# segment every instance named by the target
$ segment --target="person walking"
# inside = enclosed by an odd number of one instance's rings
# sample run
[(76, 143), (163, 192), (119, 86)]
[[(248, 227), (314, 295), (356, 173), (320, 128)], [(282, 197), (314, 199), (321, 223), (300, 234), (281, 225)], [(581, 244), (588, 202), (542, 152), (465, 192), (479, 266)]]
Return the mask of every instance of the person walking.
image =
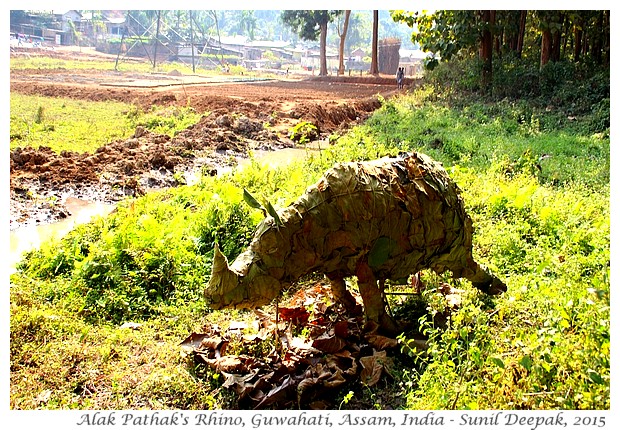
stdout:
[(404, 68), (399, 66), (396, 77), (397, 85), (398, 89), (402, 89), (404, 86)]

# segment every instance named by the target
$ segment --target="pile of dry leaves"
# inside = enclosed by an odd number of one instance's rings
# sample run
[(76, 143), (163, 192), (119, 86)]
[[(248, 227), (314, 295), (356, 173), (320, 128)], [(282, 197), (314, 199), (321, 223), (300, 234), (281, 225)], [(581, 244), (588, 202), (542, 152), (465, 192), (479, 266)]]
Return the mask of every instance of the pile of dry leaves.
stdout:
[(330, 286), (319, 283), (312, 287), (300, 290), (288, 300), (285, 307), (280, 307), (271, 315), (259, 310), (254, 311), (258, 317), (253, 329), (247, 323), (233, 322), (225, 331), (214, 325), (205, 327), (205, 332), (200, 334), (194, 333), (181, 343), (182, 347), (192, 355), (197, 364), (202, 363), (225, 377), (223, 387), (232, 390), (237, 394), (240, 408), (301, 408), (324, 409), (338, 407), (335, 392), (345, 384), (358, 381), (367, 386), (375, 386), (383, 376), (391, 377), (393, 360), (387, 352), (399, 348), (399, 340), (381, 335), (376, 324), (365, 323), (361, 307), (355, 315), (347, 314), (342, 306), (332, 301)]

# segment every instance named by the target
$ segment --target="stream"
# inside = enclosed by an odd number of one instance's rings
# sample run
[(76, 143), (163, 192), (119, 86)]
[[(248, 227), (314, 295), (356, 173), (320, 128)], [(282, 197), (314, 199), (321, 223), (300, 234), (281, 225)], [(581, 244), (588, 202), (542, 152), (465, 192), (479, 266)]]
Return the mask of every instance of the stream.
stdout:
[[(65, 204), (70, 216), (60, 221), (46, 224), (27, 226), (10, 231), (9, 274), (16, 272), (16, 265), (21, 259), (25, 252), (39, 248), (41, 244), (53, 238), (60, 239), (78, 225), (89, 222), (94, 216), (106, 216), (114, 210), (115, 205), (89, 201), (67, 196)], [(308, 151), (318, 149), (314, 147), (309, 149), (297, 148), (287, 148), (274, 151), (264, 151), (260, 150), (254, 151), (254, 159), (262, 163), (268, 164), (272, 167), (283, 166), (295, 160), (301, 159), (307, 155)], [(238, 169), (250, 163), (250, 158), (238, 158)], [(190, 185), (193, 181), (187, 178)], [(226, 172), (225, 168), (222, 172)]]

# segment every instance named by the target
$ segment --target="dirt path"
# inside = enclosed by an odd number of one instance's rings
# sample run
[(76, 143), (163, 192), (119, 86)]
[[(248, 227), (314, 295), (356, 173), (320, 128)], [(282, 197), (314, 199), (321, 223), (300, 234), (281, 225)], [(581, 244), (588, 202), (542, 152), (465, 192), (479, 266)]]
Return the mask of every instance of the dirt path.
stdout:
[[(171, 138), (138, 128), (132, 138), (103, 145), (93, 154), (81, 154), (69, 151), (58, 154), (47, 148), (19, 148), (11, 151), (10, 198), (10, 224), (12, 230), (26, 224), (51, 222), (69, 215), (64, 203), (68, 195), (93, 201), (115, 202), (127, 196), (139, 195), (151, 189), (177, 185), (178, 174), (189, 169), (203, 168), (213, 172), (232, 155), (243, 156), (250, 149), (276, 149), (294, 145), (287, 137), (287, 130), (299, 121), (307, 121), (316, 125), (323, 137), (362, 121), (380, 105), (377, 95), (388, 97), (396, 91), (391, 78), (356, 77), (352, 78), (334, 77), (320, 80), (315, 78), (276, 80), (259, 80), (236, 76), (184, 76), (177, 72), (166, 74), (141, 74), (130, 72), (102, 71), (88, 68), (79, 70), (54, 69), (11, 70), (10, 91), (52, 97), (65, 97), (89, 100), (111, 100), (127, 102), (148, 110), (152, 105), (173, 106), (191, 106), (199, 113), (204, 115), (198, 123)], [(12, 55), (44, 55), (88, 61), (99, 57), (95, 52), (69, 52), (30, 50), (12, 52)]]

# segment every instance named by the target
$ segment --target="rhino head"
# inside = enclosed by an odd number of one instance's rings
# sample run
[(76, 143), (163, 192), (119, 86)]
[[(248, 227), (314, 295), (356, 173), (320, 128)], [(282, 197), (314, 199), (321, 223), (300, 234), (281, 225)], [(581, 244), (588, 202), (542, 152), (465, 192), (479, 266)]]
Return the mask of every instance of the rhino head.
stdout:
[(239, 255), (230, 266), (227, 259), (221, 252), (217, 244), (215, 246), (212, 273), (210, 280), (204, 292), (204, 297), (207, 305), (213, 309), (234, 308), (256, 308), (270, 303), (281, 291), (281, 285), (280, 281), (267, 273), (261, 266), (261, 260), (255, 252), (250, 249)]

